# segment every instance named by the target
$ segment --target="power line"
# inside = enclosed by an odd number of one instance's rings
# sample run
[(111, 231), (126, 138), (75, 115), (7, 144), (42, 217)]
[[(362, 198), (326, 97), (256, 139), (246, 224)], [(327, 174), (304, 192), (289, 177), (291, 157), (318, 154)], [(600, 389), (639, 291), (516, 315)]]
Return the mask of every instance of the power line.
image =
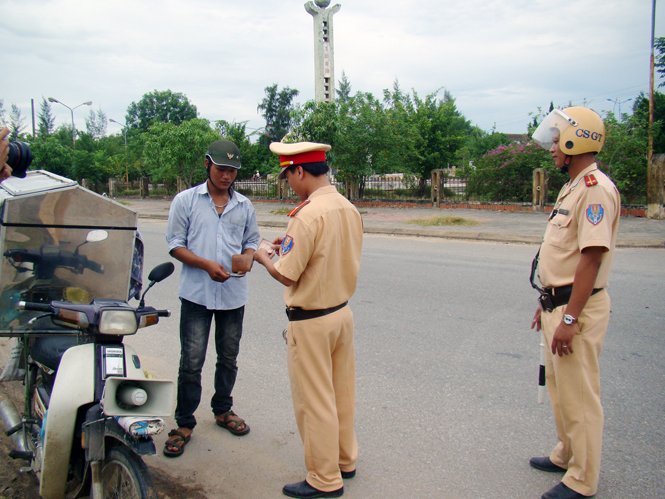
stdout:
[[(594, 95), (590, 97), (583, 97), (575, 99), (571, 99), (569, 102), (574, 105), (581, 105), (586, 107), (598, 99), (602, 99), (603, 104), (604, 106), (608, 96), (613, 97), (613, 100), (628, 96), (634, 96), (637, 90), (648, 90), (648, 83), (629, 87), (612, 91), (605, 92), (601, 94)], [(495, 122), (493, 126), (503, 126), (512, 124), (518, 122), (532, 119), (533, 113), (530, 114)]]

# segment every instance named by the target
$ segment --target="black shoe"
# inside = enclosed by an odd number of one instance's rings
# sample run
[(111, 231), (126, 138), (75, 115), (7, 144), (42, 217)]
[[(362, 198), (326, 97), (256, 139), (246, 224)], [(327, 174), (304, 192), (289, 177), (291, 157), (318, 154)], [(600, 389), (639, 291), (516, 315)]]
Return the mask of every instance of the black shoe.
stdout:
[(343, 479), (349, 479), (354, 478), (356, 474), (356, 470), (355, 469), (351, 471), (341, 471), (341, 475)]
[(585, 496), (571, 489), (564, 484), (560, 483), (541, 496), (541, 499), (581, 499), (593, 496)]
[(283, 494), (290, 497), (307, 499), (322, 498), (334, 498), (341, 497), (344, 492), (344, 488), (342, 487), (338, 490), (327, 492), (319, 490), (313, 487), (306, 481), (285, 485), (282, 490)]
[(567, 470), (563, 468), (552, 463), (549, 457), (535, 457), (530, 459), (529, 464), (534, 468), (542, 471), (551, 472), (561, 472), (565, 473)]

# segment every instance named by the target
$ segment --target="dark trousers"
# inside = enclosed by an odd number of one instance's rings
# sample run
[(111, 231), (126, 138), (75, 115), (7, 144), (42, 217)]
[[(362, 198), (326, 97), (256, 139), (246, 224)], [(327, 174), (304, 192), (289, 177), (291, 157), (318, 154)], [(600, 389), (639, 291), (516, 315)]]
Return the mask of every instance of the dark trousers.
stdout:
[(244, 306), (233, 310), (209, 310), (204, 306), (181, 299), (180, 337), (181, 347), (181, 355), (178, 378), (178, 391), (175, 418), (179, 427), (193, 429), (197, 423), (194, 414), (199, 405), (202, 391), (201, 376), (205, 358), (213, 315), (215, 319), (215, 342), (217, 357), (214, 384), (215, 392), (210, 404), (215, 416), (225, 413), (231, 409), (233, 402), (231, 394), (237, 375), (237, 358), (242, 331), (244, 312)]

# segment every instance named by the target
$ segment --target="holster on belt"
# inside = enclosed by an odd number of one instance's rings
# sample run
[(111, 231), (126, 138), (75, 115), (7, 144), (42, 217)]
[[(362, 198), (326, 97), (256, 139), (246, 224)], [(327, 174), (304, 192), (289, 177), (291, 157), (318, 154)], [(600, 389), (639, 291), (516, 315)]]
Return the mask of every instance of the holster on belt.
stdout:
[[(540, 249), (533, 260), (530, 277), (531, 286), (540, 293), (539, 301), (543, 310), (547, 312), (552, 312), (554, 309), (566, 304), (569, 302), (572, 292), (573, 284), (559, 287), (547, 288), (542, 288), (536, 284), (535, 279), (539, 262)], [(596, 294), (604, 288), (597, 288), (592, 291), (591, 295)]]
[[(541, 292), (539, 299), (542, 308), (547, 312), (551, 312), (556, 308), (565, 305), (569, 302), (572, 293), (573, 285), (568, 285), (566, 286), (551, 288), (544, 288)], [(591, 296), (602, 290), (602, 288), (597, 288), (592, 291)]]

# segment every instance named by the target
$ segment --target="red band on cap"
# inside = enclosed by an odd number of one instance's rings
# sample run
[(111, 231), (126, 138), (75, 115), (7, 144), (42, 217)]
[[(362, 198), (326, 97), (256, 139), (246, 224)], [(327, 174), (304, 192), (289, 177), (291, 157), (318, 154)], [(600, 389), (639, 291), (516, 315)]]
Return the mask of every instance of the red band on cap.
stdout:
[(285, 167), (291, 165), (297, 165), (305, 163), (324, 162), (325, 160), (325, 151), (310, 151), (292, 155), (279, 155), (280, 163), (280, 167)]

